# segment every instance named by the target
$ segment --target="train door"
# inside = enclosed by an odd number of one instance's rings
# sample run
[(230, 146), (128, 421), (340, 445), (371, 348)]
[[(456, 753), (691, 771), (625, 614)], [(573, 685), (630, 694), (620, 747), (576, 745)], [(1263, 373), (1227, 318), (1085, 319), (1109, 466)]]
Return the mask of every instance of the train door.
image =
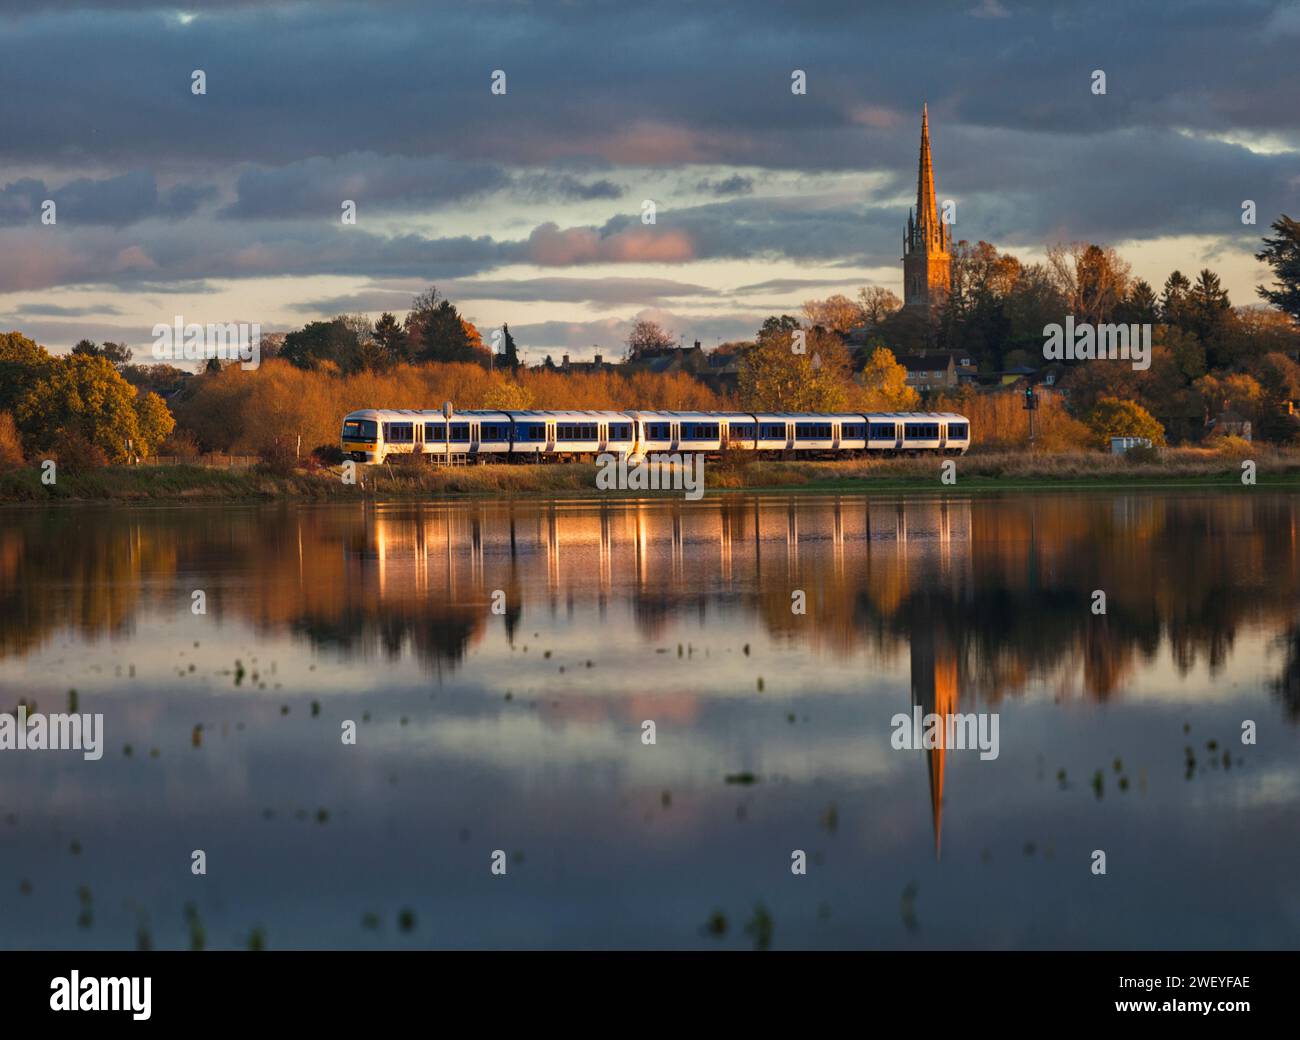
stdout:
[(598, 447), (601, 452), (606, 452), (608, 444), (608, 424), (603, 421), (598, 423), (597, 429), (598, 439)]
[(680, 424), (675, 421), (670, 424), (670, 450), (675, 451), (679, 450), (680, 429)]
[(841, 435), (841, 420), (832, 420), (831, 424), (832, 442), (832, 450), (839, 450)]
[(946, 448), (947, 436), (946, 438), (947, 429), (947, 425), (946, 421), (940, 421), (938, 424), (939, 440), (939, 448), (941, 453)]
[(480, 431), (480, 424), (478, 420), (473, 420), (470, 424), (470, 431), (469, 435), (470, 441), (470, 445), (469, 450), (471, 454), (475, 454), (479, 451)]
[(553, 454), (556, 449), (556, 423), (552, 420), (546, 421), (546, 453)]

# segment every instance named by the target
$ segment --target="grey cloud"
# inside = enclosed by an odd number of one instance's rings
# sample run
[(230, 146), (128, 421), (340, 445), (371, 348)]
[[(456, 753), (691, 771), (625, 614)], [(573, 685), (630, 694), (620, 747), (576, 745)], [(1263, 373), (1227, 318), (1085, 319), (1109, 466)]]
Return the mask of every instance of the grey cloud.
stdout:
[(153, 175), (142, 170), (102, 179), (78, 178), (53, 189), (40, 179), (25, 178), (0, 187), (0, 226), (40, 225), (43, 202), (48, 199), (55, 203), (57, 220), (64, 225), (123, 227), (150, 218), (180, 219), (194, 214), (203, 203), (215, 198), (216, 189), (210, 185), (184, 184), (159, 192)]
[(737, 173), (721, 180), (703, 179), (697, 183), (695, 190), (717, 196), (725, 196), (747, 194), (752, 193), (754, 184), (753, 178)]

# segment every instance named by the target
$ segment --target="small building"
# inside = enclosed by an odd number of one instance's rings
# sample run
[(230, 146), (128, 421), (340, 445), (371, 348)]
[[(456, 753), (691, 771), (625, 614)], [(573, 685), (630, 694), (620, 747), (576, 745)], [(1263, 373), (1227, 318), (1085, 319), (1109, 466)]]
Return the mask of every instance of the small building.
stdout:
[(1152, 448), (1152, 442), (1150, 438), (1130, 437), (1111, 437), (1110, 441), (1111, 455), (1122, 455), (1134, 448)]

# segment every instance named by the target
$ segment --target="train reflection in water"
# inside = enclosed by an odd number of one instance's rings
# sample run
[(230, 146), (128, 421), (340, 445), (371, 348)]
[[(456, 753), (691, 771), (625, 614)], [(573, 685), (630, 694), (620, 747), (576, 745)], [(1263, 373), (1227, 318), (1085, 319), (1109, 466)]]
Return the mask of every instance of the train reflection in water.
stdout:
[[(711, 606), (750, 599), (778, 629), (805, 627), (807, 637), (815, 640), (826, 594), (839, 599), (867, 589), (873, 576), (884, 578), (884, 587), (896, 591), (917, 582), (932, 589), (958, 590), (971, 580), (971, 509), (968, 500), (878, 501), (857, 497), (818, 502), (815, 510), (805, 509), (797, 498), (757, 498), (737, 503), (551, 503), (541, 511), (488, 504), (423, 507), (380, 505), (366, 508), (363, 541), (348, 551), (350, 572), (365, 591), (396, 611), (402, 603), (438, 603), (461, 618), (458, 630), (478, 638), (485, 629), (494, 593), (504, 597), (504, 625), (512, 641), (522, 613), (522, 588), (539, 589), (553, 614), (562, 598), (570, 615), (578, 601), (594, 599), (603, 612), (614, 589), (632, 596), (639, 618), (652, 633), (676, 612), (707, 612)], [(912, 701), (926, 713), (955, 714), (961, 707), (958, 655), (942, 610), (910, 632)], [(926, 749), (936, 858), (940, 850), (945, 750)], [(801, 589), (810, 603), (807, 616), (790, 611), (790, 591)]]

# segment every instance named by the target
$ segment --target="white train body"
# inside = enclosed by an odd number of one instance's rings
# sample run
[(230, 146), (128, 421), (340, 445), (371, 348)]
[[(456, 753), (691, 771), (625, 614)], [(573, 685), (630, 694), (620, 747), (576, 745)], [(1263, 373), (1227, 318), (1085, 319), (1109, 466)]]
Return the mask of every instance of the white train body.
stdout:
[(970, 420), (956, 413), (778, 413), (555, 410), (453, 412), (449, 423), (440, 411), (363, 409), (345, 416), (340, 443), (345, 457), (364, 463), (380, 463), (396, 455), (452, 456), (479, 462), (579, 461), (609, 452), (638, 456), (660, 453), (699, 453), (717, 455), (724, 451), (750, 451), (761, 457), (828, 458), (907, 454), (963, 455), (970, 446)]

